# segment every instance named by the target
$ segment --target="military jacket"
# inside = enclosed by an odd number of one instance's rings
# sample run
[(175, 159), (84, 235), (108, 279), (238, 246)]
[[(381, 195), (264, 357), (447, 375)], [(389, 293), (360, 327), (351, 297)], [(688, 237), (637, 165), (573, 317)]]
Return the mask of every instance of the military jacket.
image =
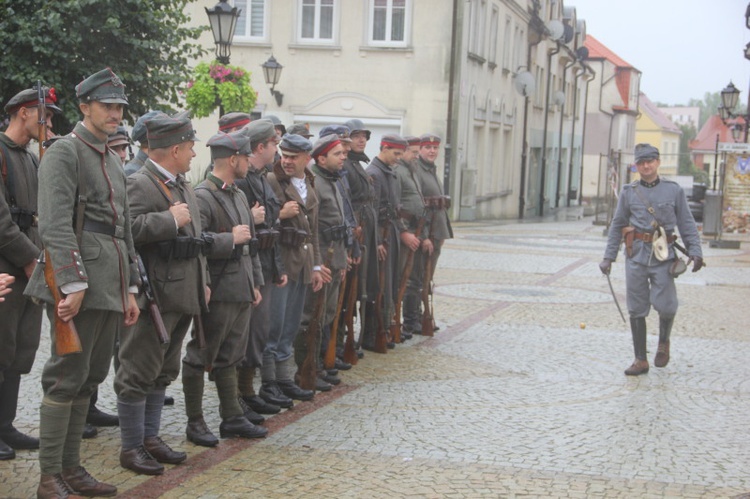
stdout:
[[(195, 315), (206, 309), (205, 290), (208, 278), (206, 261), (203, 255), (193, 258), (178, 259), (170, 257), (169, 250), (164, 251), (179, 236), (200, 237), (202, 232), (200, 212), (195, 194), (191, 186), (183, 180), (168, 180), (157, 168), (152, 161), (147, 159), (144, 167), (127, 178), (128, 195), (134, 243), (137, 251), (141, 256), (161, 312), (173, 312)], [(178, 229), (169, 207), (178, 201), (188, 204), (192, 222)], [(145, 310), (147, 304), (144, 296), (139, 296), (139, 306)]]
[(131, 175), (139, 170), (145, 163), (148, 159), (147, 153), (139, 149), (134, 158), (123, 166), (126, 175)]
[[(442, 185), (436, 174), (436, 164), (424, 161), (421, 157), (416, 160), (415, 176), (418, 180), (422, 190), (423, 197), (443, 196), (443, 192)], [(434, 210), (430, 215), (430, 224), (427, 228), (425, 236), (429, 236), (431, 239), (440, 241), (446, 239), (453, 238), (453, 232), (447, 212), (447, 210)]]
[(23, 267), (40, 255), (41, 242), (36, 223), (23, 232), (14, 221), (11, 212), (12, 207), (23, 209), (30, 215), (37, 212), (37, 196), (38, 184), (36, 159), (25, 148), (18, 145), (0, 131), (0, 168), (2, 168), (2, 182), (0, 186), (0, 272), (9, 274), (19, 277), (24, 275)]
[(347, 265), (346, 238), (335, 241), (330, 238), (327, 231), (332, 228), (346, 225), (344, 212), (343, 199), (337, 186), (339, 175), (321, 168), (317, 164), (312, 166), (312, 171), (315, 175), (314, 187), (319, 201), (318, 218), (318, 231), (319, 249), (321, 254), (325, 254), (330, 246), (334, 251), (331, 268), (335, 270), (345, 269)]
[(285, 270), (290, 278), (295, 278), (302, 272), (303, 282), (308, 285), (311, 281), (313, 267), (322, 264), (321, 259), (318, 240), (318, 210), (319, 204), (316, 192), (313, 186), (312, 173), (306, 170), (305, 180), (307, 188), (306, 202), (304, 202), (288, 176), (278, 162), (274, 167), (274, 172), (269, 174), (267, 179), (282, 205), (289, 201), (296, 201), (301, 209), (295, 217), (281, 220), (280, 224), (282, 228), (293, 228), (305, 231), (309, 236), (309, 240), (299, 247), (281, 246), (281, 254)]
[[(44, 246), (49, 252), (54, 271), (58, 288), (74, 282), (88, 285), (81, 308), (124, 312), (127, 308), (129, 287), (139, 283), (132, 236), (126, 188), (126, 179), (119, 157), (107, 147), (106, 142), (98, 138), (79, 122), (71, 134), (55, 141), (45, 153), (39, 168), (39, 233)], [(73, 225), (77, 202), (79, 171), (86, 193), (85, 220), (111, 228), (115, 236), (84, 229), (80, 248)], [(52, 297), (45, 283), (43, 265), (37, 265), (25, 292), (27, 295), (52, 303)]]
[[(408, 163), (399, 159), (399, 164), (395, 171), (400, 185), (400, 207), (403, 215), (408, 215), (401, 217), (406, 227), (412, 232), (417, 228), (418, 219), (424, 215), (424, 202), (421, 191), (421, 188), (414, 173), (416, 167), (415, 162)], [(422, 238), (426, 230), (423, 225)]]
[[(235, 181), (238, 188), (246, 195), (249, 207), (252, 208), (256, 202), (265, 208), (265, 219), (263, 223), (255, 225), (255, 229), (273, 229), (278, 223), (281, 204), (268, 182), (266, 177), (267, 173), (265, 167), (259, 171), (255, 170), (251, 165), (246, 178)], [(284, 271), (278, 241), (272, 248), (260, 250), (259, 255), (265, 282), (277, 282)]]
[[(604, 258), (615, 261), (622, 237), (622, 228), (631, 225), (640, 233), (652, 233), (654, 229), (653, 222), (657, 221), (670, 234), (677, 228), (687, 250), (690, 256), (702, 257), (699, 234), (684, 192), (678, 183), (661, 178), (654, 187), (646, 187), (638, 181), (625, 185), (620, 194), (617, 207), (610, 228)], [(661, 262), (652, 256), (652, 244), (637, 239), (633, 240), (632, 256), (633, 261), (645, 265), (655, 265)], [(674, 247), (670, 243), (668, 260), (675, 258)], [(654, 217), (648, 212), (649, 204), (654, 210)]]
[(237, 225), (248, 225), (251, 229), (254, 225), (246, 197), (235, 185), (223, 186), (222, 181), (210, 173), (207, 178), (196, 187), (195, 192), (199, 205), (202, 229), (213, 238), (212, 248), (207, 257), (210, 275), (211, 301), (230, 302), (254, 302), (254, 289), (264, 285), (260, 261), (257, 255), (253, 256), (247, 251), (235, 250), (232, 229)]
[(405, 228), (398, 214), (400, 203), (400, 185), (394, 169), (386, 165), (376, 156), (367, 168), (367, 172), (373, 180), (375, 195), (375, 205), (378, 212), (378, 225), (382, 228), (386, 222), (395, 228), (398, 232), (403, 232)]

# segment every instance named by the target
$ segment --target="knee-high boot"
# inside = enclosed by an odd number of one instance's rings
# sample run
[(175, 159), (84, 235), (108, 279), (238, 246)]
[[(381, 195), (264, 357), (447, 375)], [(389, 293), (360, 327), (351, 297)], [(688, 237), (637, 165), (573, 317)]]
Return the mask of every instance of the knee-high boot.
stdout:
[(661, 368), (666, 366), (670, 359), (670, 337), (672, 326), (674, 321), (674, 317), (664, 317), (660, 316), (659, 321), (660, 329), (658, 349), (654, 361), (654, 366)]
[(0, 384), (0, 439), (14, 449), (39, 449), (39, 439), (22, 433), (16, 429), (13, 425), (17, 412), (18, 399), (20, 386), (20, 374), (17, 372), (6, 371), (4, 374), (4, 379)]
[(647, 342), (646, 318), (631, 318), (631, 330), (635, 355), (635, 359), (633, 363), (629, 368), (625, 370), (625, 375), (638, 375), (647, 373), (649, 369), (648, 361), (646, 360), (647, 350), (646, 342)]

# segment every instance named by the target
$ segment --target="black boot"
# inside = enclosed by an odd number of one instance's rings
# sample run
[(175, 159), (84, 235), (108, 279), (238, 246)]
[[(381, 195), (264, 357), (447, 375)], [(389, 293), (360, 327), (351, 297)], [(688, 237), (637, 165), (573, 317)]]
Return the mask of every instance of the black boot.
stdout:
[(634, 376), (644, 374), (649, 371), (648, 361), (646, 360), (647, 350), (647, 339), (646, 318), (630, 318), (635, 357), (634, 363), (629, 368), (625, 370), (625, 375)]
[(661, 368), (666, 366), (670, 359), (670, 337), (672, 326), (674, 321), (674, 317), (664, 317), (660, 316), (659, 321), (660, 329), (658, 349), (654, 361), (654, 366)]
[(0, 386), (0, 439), (6, 444), (12, 448), (18, 450), (39, 448), (39, 439), (22, 433), (16, 429), (13, 425), (17, 412), (18, 398), (20, 386), (20, 374), (15, 372), (10, 372), (6, 371), (4, 374), (4, 379)]
[(0, 460), (10, 460), (15, 458), (15, 451), (9, 446), (0, 438)]
[(96, 403), (98, 399), (98, 389), (91, 395), (89, 407), (86, 419), (87, 423), (97, 427), (112, 427), (120, 425), (118, 416), (106, 413), (96, 407)]

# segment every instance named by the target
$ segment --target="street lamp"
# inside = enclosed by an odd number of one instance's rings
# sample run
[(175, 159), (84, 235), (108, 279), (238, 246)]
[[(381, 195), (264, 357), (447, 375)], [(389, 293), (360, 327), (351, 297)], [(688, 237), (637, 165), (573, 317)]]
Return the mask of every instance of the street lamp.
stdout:
[(734, 85), (732, 81), (721, 91), (721, 95), (722, 103), (725, 109), (730, 112), (735, 108), (738, 102), (740, 92)]
[[(742, 118), (742, 124), (738, 121), (730, 128), (735, 141), (739, 138), (740, 130), (744, 129), (744, 142), (748, 142), (748, 135), (750, 119), (750, 114), (735, 113), (732, 111), (738, 105), (740, 90), (731, 82), (720, 92), (722, 103), (717, 110), (722, 121), (725, 125), (728, 125), (727, 120), (734, 118)], [(750, 113), (750, 102), (748, 102), (748, 107), (747, 111)]]
[(223, 64), (229, 64), (231, 46), (236, 26), (237, 21), (240, 15), (241, 9), (229, 5), (226, 0), (221, 0), (211, 9), (205, 8), (210, 24), (216, 46), (216, 57), (219, 62)]
[(268, 60), (261, 65), (264, 73), (264, 77), (266, 84), (271, 86), (271, 94), (275, 99), (279, 108), (282, 104), (283, 100), (283, 94), (280, 92), (275, 90), (275, 86), (279, 81), (283, 67), (275, 58), (272, 54)]

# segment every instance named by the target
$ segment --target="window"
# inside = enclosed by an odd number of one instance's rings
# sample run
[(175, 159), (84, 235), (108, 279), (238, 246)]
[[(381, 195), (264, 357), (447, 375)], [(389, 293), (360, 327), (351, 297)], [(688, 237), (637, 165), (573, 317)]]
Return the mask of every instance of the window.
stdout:
[(488, 59), (493, 68), (496, 66), (498, 35), (499, 11), (497, 6), (493, 5), (492, 10), (490, 29), (490, 43)]
[(483, 57), (484, 47), (486, 8), (486, 0), (475, 0), (471, 5), (471, 22), (472, 29), (470, 33), (471, 39), (470, 48), (470, 52), (478, 56)]
[(379, 46), (406, 47), (409, 41), (408, 37), (410, 24), (410, 6), (411, 0), (370, 0), (369, 44)]
[(503, 68), (508, 70), (515, 71), (517, 70), (517, 67), (512, 67), (511, 54), (511, 21), (510, 17), (506, 17), (505, 22), (505, 28), (503, 34)]
[(234, 0), (234, 6), (241, 10), (239, 18), (236, 25), (235, 38), (238, 42), (247, 41), (253, 42), (267, 41), (268, 11), (267, 4), (268, 0)]
[(298, 41), (306, 43), (329, 44), (334, 43), (337, 33), (336, 25), (337, 5), (335, 0), (300, 0), (300, 11), (298, 27)]

